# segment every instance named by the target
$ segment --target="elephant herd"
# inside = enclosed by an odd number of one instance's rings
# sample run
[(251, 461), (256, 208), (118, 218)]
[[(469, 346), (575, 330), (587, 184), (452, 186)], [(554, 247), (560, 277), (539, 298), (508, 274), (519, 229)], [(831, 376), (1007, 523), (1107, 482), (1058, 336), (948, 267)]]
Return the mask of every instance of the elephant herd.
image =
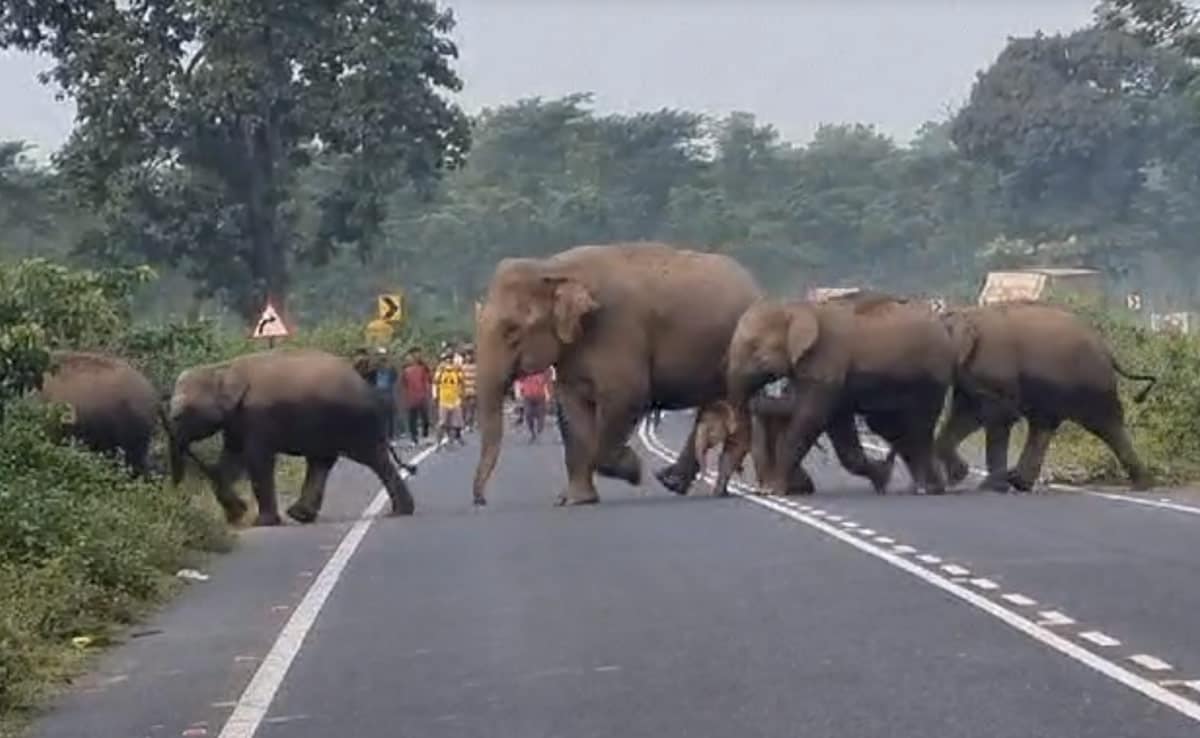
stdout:
[[(628, 441), (646, 411), (698, 408), (691, 432), (676, 461), (656, 471), (657, 480), (676, 494), (687, 494), (709, 447), (722, 447), (714, 494), (725, 495), (730, 476), (750, 454), (762, 489), (777, 494), (809, 494), (815, 488), (800, 462), (821, 436), (827, 437), (843, 467), (885, 492), (897, 455), (907, 465), (918, 491), (939, 494), (968, 475), (957, 448), (974, 430), (986, 430), (987, 489), (1032, 488), (1055, 430), (1067, 419), (1076, 422), (1109, 445), (1138, 490), (1153, 483), (1129, 440), (1116, 375), (1149, 383), (1134, 399), (1142, 401), (1156, 378), (1126, 372), (1094, 330), (1064, 309), (1032, 302), (960, 308), (938, 315), (925, 302), (868, 291), (820, 302), (767, 298), (748, 271), (730, 257), (651, 242), (578, 246), (546, 258), (507, 258), (498, 264), (476, 317), (477, 402), (481, 449), (473, 483), (473, 501), (481, 506), (502, 445), (504, 399), (515, 378), (555, 366), (557, 399), (564, 415), (564, 447), (567, 481), (560, 505), (597, 503), (595, 474), (639, 485), (644, 477), (640, 458)], [(119, 451), (136, 474), (145, 473), (151, 436), (158, 424), (166, 431), (173, 480), (181, 481), (187, 457), (206, 475), (229, 521), (238, 521), (248, 509), (232, 487), (245, 474), (257, 499), (257, 525), (280, 525), (274, 484), (276, 454), (305, 457), (307, 469), (299, 499), (285, 512), (301, 524), (317, 519), (331, 467), (343, 456), (373, 469), (390, 496), (393, 515), (412, 515), (415, 504), (393, 455), (374, 392), (348, 360), (315, 349), (259, 352), (181, 372), (165, 405), (143, 374), (117, 356), (58, 351), (40, 392), (71, 407), (70, 428), (80, 440), (97, 451)], [(1009, 430), (1020, 419), (1028, 421), (1029, 434), (1015, 469), (1008, 469)], [(857, 430), (860, 420), (891, 447), (886, 459), (866, 455)], [(215, 465), (203, 462), (191, 451), (194, 443), (220, 433), (223, 448)], [(762, 391), (786, 379), (783, 394)], [(948, 394), (949, 414), (938, 429)]]
[[(1121, 367), (1096, 331), (1065, 309), (1032, 301), (959, 308), (938, 315), (923, 301), (865, 291), (821, 302), (766, 297), (748, 271), (728, 256), (678, 249), (658, 242), (578, 246), (544, 259), (512, 258), (499, 262), (477, 317), (476, 335), (481, 449), (473, 486), (475, 503), (484, 504), (487, 483), (501, 453), (503, 392), (516, 377), (554, 365), (568, 429), (564, 449), (568, 481), (559, 504), (596, 503), (595, 474), (641, 483), (641, 462), (627, 443), (639, 419), (650, 409), (700, 409), (678, 459), (655, 474), (666, 488), (685, 495), (698, 472), (715, 423), (728, 426), (717, 435), (723, 448), (714, 494), (725, 495), (730, 475), (750, 453), (761, 487), (776, 494), (811, 493), (815, 487), (799, 462), (822, 434), (829, 439), (843, 467), (885, 492), (896, 455), (906, 463), (918, 491), (937, 494), (965, 478), (969, 469), (956, 450), (965, 437), (982, 427), (986, 432), (987, 488), (1029, 490), (1038, 477), (1053, 433), (1066, 420), (1074, 421), (1101, 439), (1114, 453), (1138, 490), (1153, 484), (1131, 443), (1117, 389), (1117, 374), (1148, 383), (1134, 399), (1140, 402), (1156, 381), (1153, 376), (1129, 373)], [(887, 458), (873, 461), (864, 451), (858, 433), (858, 419), (891, 446)], [(1010, 428), (1022, 418), (1029, 424), (1028, 439), (1014, 469), (1007, 468)], [(764, 385), (784, 378), (789, 389), (783, 397), (763, 396)], [(949, 394), (949, 415), (937, 428)]]

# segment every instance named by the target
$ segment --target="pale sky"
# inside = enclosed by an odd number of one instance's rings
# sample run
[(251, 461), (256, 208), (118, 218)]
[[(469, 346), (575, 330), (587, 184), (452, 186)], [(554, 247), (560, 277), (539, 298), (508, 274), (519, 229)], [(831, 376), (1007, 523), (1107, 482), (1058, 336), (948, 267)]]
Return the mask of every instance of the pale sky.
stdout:
[[(459, 71), (466, 85), (458, 101), (470, 112), (529, 96), (556, 97), (579, 91), (594, 92), (597, 110), (625, 112), (673, 107), (720, 115), (737, 109), (752, 112), (792, 141), (806, 142), (821, 122), (865, 122), (905, 142), (923, 121), (941, 118), (965, 101), (977, 71), (992, 62), (1010, 36), (1068, 31), (1089, 23), (1096, 0), (688, 0), (448, 0), (458, 17)], [(62, 143), (71, 127), (72, 107), (34, 79), (45, 60), (3, 52), (0, 63), (0, 140), (22, 138), (38, 145), (42, 156)]]

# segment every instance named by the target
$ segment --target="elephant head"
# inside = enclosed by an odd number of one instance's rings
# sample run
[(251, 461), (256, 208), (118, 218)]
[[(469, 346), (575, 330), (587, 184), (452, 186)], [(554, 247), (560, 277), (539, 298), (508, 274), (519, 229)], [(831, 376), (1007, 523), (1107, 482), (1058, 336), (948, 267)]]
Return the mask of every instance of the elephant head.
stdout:
[(588, 316), (600, 308), (591, 290), (575, 275), (566, 273), (553, 260), (505, 259), (498, 265), (485, 301), (477, 315), (476, 328), (478, 420), (481, 434), (481, 450), (473, 487), (476, 500), (483, 500), (483, 490), (498, 458), (503, 431), (502, 405), (505, 392), (516, 376), (544, 370), (559, 362), (565, 351), (580, 339)]
[[(184, 471), (184, 455), (189, 454), (191, 444), (213, 435), (224, 428), (229, 418), (237, 411), (249, 388), (247, 381), (227, 364), (188, 368), (178, 376), (169, 404), (166, 423), (171, 446), (170, 463), (172, 478), (177, 485), (182, 480)], [(203, 469), (209, 475), (211, 470)]]
[(740, 318), (730, 343), (727, 367), (727, 386), (730, 400), (738, 407), (745, 407), (752, 395), (772, 380), (790, 376), (793, 368), (814, 346), (819, 336), (819, 325), (815, 308), (805, 303), (762, 300), (751, 306)]

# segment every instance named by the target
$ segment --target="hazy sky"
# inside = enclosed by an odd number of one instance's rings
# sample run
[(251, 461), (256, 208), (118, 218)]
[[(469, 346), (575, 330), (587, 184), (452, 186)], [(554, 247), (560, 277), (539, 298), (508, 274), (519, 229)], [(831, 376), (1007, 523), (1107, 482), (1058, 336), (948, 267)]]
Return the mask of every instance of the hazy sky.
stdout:
[[(1096, 0), (677, 0), (449, 0), (459, 20), (460, 70), (466, 84), (459, 101), (470, 111), (528, 96), (555, 97), (578, 91), (594, 91), (599, 110), (626, 111), (675, 107), (716, 114), (743, 109), (776, 126), (786, 138), (803, 143), (821, 122), (866, 121), (905, 141), (922, 121), (939, 117), (965, 100), (976, 72), (992, 61), (1010, 36), (1071, 30), (1089, 22)], [(46, 61), (22, 55), (0, 55), (0, 140), (20, 138), (36, 143), (45, 152), (60, 145), (71, 127), (72, 108), (34, 80)]]

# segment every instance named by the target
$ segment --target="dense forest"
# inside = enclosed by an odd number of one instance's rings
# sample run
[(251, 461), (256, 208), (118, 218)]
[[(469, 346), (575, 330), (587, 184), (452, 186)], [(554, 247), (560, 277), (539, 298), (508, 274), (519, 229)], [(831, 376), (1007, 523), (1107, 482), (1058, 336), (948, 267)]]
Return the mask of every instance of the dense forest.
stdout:
[[(278, 154), (272, 219), (277, 259), (259, 259), (249, 198), (212, 163), (230, 148), (217, 134), (191, 143), (171, 166), (143, 150), (179, 148), (177, 138), (153, 132), (154, 116), (186, 118), (193, 110), (128, 107), (146, 120), (123, 146), (138, 153), (98, 151), (93, 137), (104, 121), (87, 116), (49, 170), (29, 164), (18, 141), (0, 148), (0, 250), (6, 257), (45, 253), (94, 263), (151, 264), (164, 275), (143, 299), (143, 308), (163, 312), (249, 314), (269, 291), (281, 292), (293, 316), (308, 322), (347, 309), (347, 295), (360, 295), (364, 314), (375, 291), (403, 286), (419, 308), (465, 310), (481, 289), (497, 259), (512, 254), (546, 254), (577, 243), (660, 238), (732, 253), (775, 290), (792, 292), (814, 284), (868, 284), (916, 293), (968, 297), (987, 268), (1034, 265), (1090, 266), (1104, 270), (1114, 290), (1141, 289), (1154, 309), (1185, 309), (1196, 302), (1200, 187), (1200, 100), (1192, 19), (1184, 4), (1127, 0), (1102, 4), (1093, 25), (1070, 34), (1012, 39), (991, 66), (978, 74), (967, 104), (944, 120), (928, 122), (909, 142), (896, 142), (864, 122), (822, 126), (807, 144), (784, 141), (770, 125), (743, 111), (717, 119), (671, 108), (631, 115), (600, 115), (585, 92), (560, 99), (523, 99), (469, 118), (428, 89), (442, 137), (424, 151), (314, 146), (315, 138), (336, 140), (323, 111), (345, 92), (313, 85), (278, 92), (296, 103), (289, 150)], [(448, 90), (457, 89), (446, 55), (431, 75)], [(380, 152), (405, 177), (362, 165)], [(117, 96), (133, 89), (108, 80)], [(450, 42), (433, 33), (430, 46)]]

